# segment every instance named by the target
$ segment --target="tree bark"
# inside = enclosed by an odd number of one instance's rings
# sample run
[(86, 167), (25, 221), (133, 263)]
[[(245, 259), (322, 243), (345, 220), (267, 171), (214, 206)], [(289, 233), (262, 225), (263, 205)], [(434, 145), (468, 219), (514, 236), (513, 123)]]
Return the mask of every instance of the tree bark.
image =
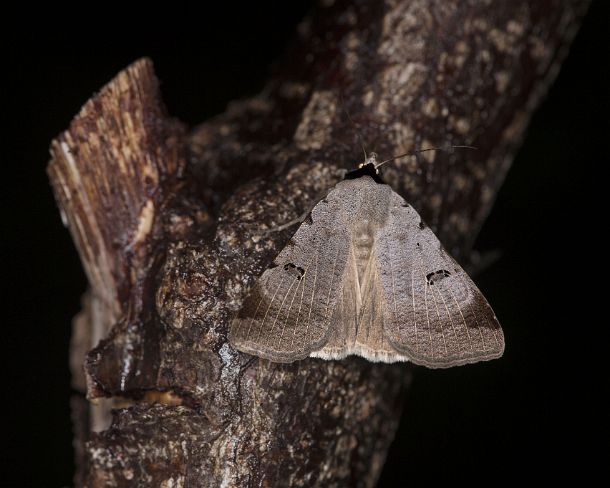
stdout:
[(85, 105), (68, 130), (53, 141), (48, 172), (65, 221), (75, 241), (91, 286), (74, 321), (71, 360), (75, 388), (85, 392), (91, 408), (80, 398), (74, 399), (78, 486), (374, 486), (395, 431), (412, 369), (404, 365), (373, 364), (357, 357), (334, 361), (309, 359), (291, 364), (276, 364), (234, 351), (227, 342), (227, 326), (249, 289), (289, 239), (295, 228), (262, 236), (260, 230), (274, 228), (297, 217), (340, 179), (340, 169), (351, 169), (362, 160), (358, 130), (367, 148), (385, 157), (422, 148), (462, 143), (477, 146), (478, 151), (430, 152), (387, 165), (383, 178), (414, 206), (456, 258), (464, 260), (513, 159), (531, 115), (556, 74), (588, 4), (582, 1), (354, 1), (323, 2), (298, 29), (298, 37), (277, 72), (258, 96), (230, 104), (226, 112), (189, 132), (165, 113), (150, 60), (139, 60), (122, 72)]

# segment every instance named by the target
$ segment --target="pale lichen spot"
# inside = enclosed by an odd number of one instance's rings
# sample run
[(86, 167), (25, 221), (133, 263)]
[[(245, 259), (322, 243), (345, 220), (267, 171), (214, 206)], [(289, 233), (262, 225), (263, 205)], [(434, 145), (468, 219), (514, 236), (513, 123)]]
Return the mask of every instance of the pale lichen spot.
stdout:
[(414, 130), (408, 124), (396, 122), (391, 127), (391, 129), (388, 135), (391, 141), (394, 145), (398, 154), (403, 154), (413, 150), (413, 143), (415, 136)]
[(453, 186), (456, 190), (460, 192), (464, 190), (467, 186), (468, 182), (467, 178), (462, 174), (459, 174), (459, 173), (454, 176), (453, 181)]
[(471, 168), (471, 173), (475, 179), (481, 181), (487, 178), (487, 170), (484, 166), (476, 165)]
[(480, 61), (484, 63), (489, 63), (491, 59), (491, 54), (488, 50), (484, 49), (477, 53), (477, 55)]
[(350, 32), (345, 38), (345, 44), (348, 49), (352, 49), (352, 50), (356, 49), (360, 46), (361, 42), (357, 34), (353, 32)]
[(467, 118), (459, 117), (461, 118), (456, 118), (453, 125), (455, 130), (458, 134), (463, 135), (467, 134), (470, 130), (470, 123)]
[(374, 92), (373, 90), (369, 88), (364, 94), (362, 97), (362, 101), (363, 105), (368, 107), (369, 105), (370, 107), (373, 102), (374, 98)]
[[(408, 63), (405, 65), (393, 65), (384, 70), (380, 75), (380, 81), (382, 86), (386, 92), (390, 93), (391, 98), (388, 102), (394, 106), (406, 106), (410, 104), (420, 88), (426, 80), (428, 72), (426, 65), (418, 63)], [(382, 113), (386, 113), (388, 110), (378, 110)]]
[(233, 131), (232, 126), (228, 124), (222, 124), (219, 129), (220, 135), (225, 136), (226, 136), (230, 135)]
[(503, 140), (512, 141), (518, 140), (522, 134), (528, 119), (527, 113), (524, 111), (520, 111), (515, 113), (511, 122), (504, 130), (502, 134)]
[(467, 43), (465, 41), (461, 40), (456, 43), (455, 48), (456, 52), (460, 53), (461, 54), (467, 54), (470, 50)]
[(528, 40), (530, 47), (529, 52), (531, 57), (536, 60), (540, 60), (545, 59), (549, 57), (549, 49), (543, 40), (539, 38), (534, 36), (530, 36)]
[(497, 93), (504, 93), (509, 84), (510, 78), (510, 74), (506, 71), (499, 71), (494, 74), (495, 85)]
[(454, 66), (458, 68), (462, 68), (466, 60), (467, 56), (464, 54), (456, 54), (453, 58), (452, 57)]
[(381, 98), (378, 102), (375, 110), (377, 114), (383, 115), (387, 115), (389, 114), (389, 110), (390, 104), (387, 99), (383, 98)]
[(425, 66), (418, 63), (408, 63), (404, 68), (398, 71), (398, 77), (397, 82), (400, 84), (406, 84), (413, 81), (417, 81), (426, 70)]
[(349, 71), (353, 71), (357, 68), (359, 57), (354, 51), (348, 51), (345, 53), (344, 60), (344, 65), (346, 70)]
[(261, 96), (257, 96), (251, 98), (246, 101), (247, 108), (252, 111), (260, 113), (267, 113), (272, 110), (273, 106), (269, 99)]
[(489, 38), (497, 50), (504, 53), (510, 52), (513, 47), (514, 41), (514, 37), (498, 29), (494, 28), (489, 33)]
[(420, 183), (415, 177), (409, 177), (403, 182), (406, 193), (413, 198), (417, 196), (421, 192), (421, 188)]
[(448, 61), (450, 57), (448, 53), (446, 52), (442, 52), (438, 57), (437, 65), (439, 71), (443, 71), (444, 67), (448, 64)]
[[(425, 159), (428, 163), (432, 163), (434, 160), (436, 155), (436, 151), (428, 151), (420, 153), (424, 160)], [(424, 139), (421, 144), (421, 148), (422, 150), (431, 148), (436, 147), (434, 143), (427, 139)]]
[(520, 36), (523, 34), (524, 30), (523, 24), (520, 23), (514, 20), (509, 20), (507, 23), (506, 28), (507, 32), (516, 36)]
[(332, 122), (335, 116), (337, 109), (337, 103), (335, 95), (330, 91), (316, 91), (311, 96), (308, 104), (304, 111), (300, 123), (295, 132), (294, 139), (296, 144), (299, 149), (304, 150), (319, 149), (330, 143), (330, 139), (332, 132)]
[(334, 407), (330, 412), (330, 416), (333, 417), (338, 418), (342, 415), (343, 411), (340, 405), (338, 404), (334, 406)]
[(282, 83), (279, 89), (279, 96), (286, 98), (300, 98), (304, 97), (307, 93), (309, 89), (310, 85), (302, 82), (287, 81)]
[(481, 17), (479, 18), (474, 18), (470, 24), (471, 25), (473, 29), (480, 31), (486, 31), (489, 29), (489, 25), (486, 19)]
[(174, 478), (169, 478), (161, 482), (160, 485), (161, 488), (184, 488), (185, 484), (185, 477), (181, 475), (179, 475)]
[(418, 18), (413, 12), (406, 9), (411, 6), (406, 4), (404, 8), (397, 8), (397, 5), (392, 5), (393, 2), (387, 2), (390, 4), (386, 14), (383, 19), (382, 30), (382, 37), (389, 37), (397, 31), (408, 31), (422, 25), (418, 23)]
[(431, 28), (434, 21), (429, 9), (420, 2), (389, 2), (382, 23), (381, 41), (378, 45), (377, 52), (390, 62), (404, 63), (406, 59), (413, 59), (414, 54), (421, 53), (421, 60), (425, 51), (424, 40), (421, 36), (415, 34), (423, 28)]
[(468, 219), (464, 216), (457, 213), (452, 213), (449, 218), (449, 224), (460, 234), (467, 234), (470, 227), (470, 223)]
[(491, 202), (495, 193), (493, 188), (489, 185), (483, 185), (481, 191), (481, 204), (483, 205), (487, 204)]
[(437, 193), (435, 193), (429, 198), (429, 202), (432, 209), (438, 209), (441, 207), (443, 198), (441, 194)]
[(428, 98), (423, 105), (422, 110), (423, 114), (431, 118), (437, 118), (440, 112), (438, 101), (434, 98)]
[(361, 44), (359, 37), (354, 32), (350, 32), (345, 37), (342, 42), (343, 42), (345, 53), (344, 58), (344, 62), (345, 68), (349, 71), (356, 69), (358, 63), (359, 57), (357, 51)]

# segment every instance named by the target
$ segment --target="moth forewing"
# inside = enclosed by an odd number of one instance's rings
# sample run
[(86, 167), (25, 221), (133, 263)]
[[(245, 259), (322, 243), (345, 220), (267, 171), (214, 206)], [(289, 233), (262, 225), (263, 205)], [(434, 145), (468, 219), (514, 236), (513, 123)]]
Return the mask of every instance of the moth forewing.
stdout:
[(338, 225), (334, 222), (338, 213), (337, 202), (331, 190), (327, 198), (317, 204), (311, 212), (311, 218), (300, 226), (288, 245), (280, 253), (274, 261), (274, 266), (266, 270), (251, 291), (230, 329), (230, 341), (237, 349), (278, 362), (289, 362), (306, 357), (313, 351), (324, 346), (332, 331), (330, 327), (338, 298), (342, 291), (349, 246), (346, 226)]

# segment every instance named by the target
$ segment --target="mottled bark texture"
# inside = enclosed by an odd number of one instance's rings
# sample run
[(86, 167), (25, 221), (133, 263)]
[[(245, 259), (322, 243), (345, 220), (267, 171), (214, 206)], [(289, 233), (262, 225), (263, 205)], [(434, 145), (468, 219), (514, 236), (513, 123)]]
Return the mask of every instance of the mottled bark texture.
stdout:
[[(353, 167), (362, 157), (355, 130), (361, 131), (366, 146), (384, 157), (424, 147), (466, 143), (478, 147), (478, 151), (430, 152), (386, 166), (385, 179), (417, 209), (457, 259), (466, 256), (512, 160), (530, 116), (556, 73), (587, 5), (579, 1), (424, 0), (348, 1), (324, 1), (298, 29), (298, 39), (260, 96), (230, 104), (226, 112), (189, 132), (165, 114), (150, 61), (136, 61), (87, 103), (68, 129), (53, 142), (49, 174), (64, 218), (72, 233), (90, 282), (82, 313), (75, 319), (72, 352), (74, 385), (99, 405), (86, 409), (81, 398), (74, 401), (78, 466), (78, 486), (374, 486), (395, 431), (410, 370), (404, 365), (373, 364), (358, 358), (336, 361), (310, 359), (290, 364), (275, 364), (234, 351), (226, 341), (228, 324), (253, 283), (287, 241), (295, 228), (265, 234), (261, 232), (294, 219), (340, 179), (339, 170)], [(130, 404), (113, 411), (110, 427), (108, 405), (117, 407), (128, 399)]]

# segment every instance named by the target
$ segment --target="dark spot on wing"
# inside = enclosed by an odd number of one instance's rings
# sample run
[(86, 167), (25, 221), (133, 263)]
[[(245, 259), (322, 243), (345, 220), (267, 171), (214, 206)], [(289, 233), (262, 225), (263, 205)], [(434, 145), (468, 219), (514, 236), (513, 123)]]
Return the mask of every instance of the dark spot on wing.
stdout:
[(426, 275), (426, 279), (429, 285), (433, 285), (450, 276), (451, 274), (449, 271), (445, 270), (440, 270), (433, 272)]
[(313, 224), (313, 220), (311, 214), (312, 213), (308, 214), (306, 218), (304, 219), (304, 223), (309, 224), (307, 225), (311, 225)]
[(288, 263), (284, 265), (284, 270), (288, 272), (294, 276), (297, 280), (301, 279), (305, 273), (304, 269), (302, 267), (298, 266), (293, 263)]
[(422, 221), (420, 219), (419, 225), (418, 223), (419, 228), (423, 230), (424, 228), (425, 230), (426, 224)]
[[(269, 305), (269, 298), (266, 294), (262, 293), (259, 287), (255, 286), (252, 291), (251, 295), (246, 299), (237, 315), (239, 318), (246, 319), (256, 319), (256, 314), (261, 315), (261, 310), (265, 310)], [(241, 338), (244, 339), (243, 335)]]

